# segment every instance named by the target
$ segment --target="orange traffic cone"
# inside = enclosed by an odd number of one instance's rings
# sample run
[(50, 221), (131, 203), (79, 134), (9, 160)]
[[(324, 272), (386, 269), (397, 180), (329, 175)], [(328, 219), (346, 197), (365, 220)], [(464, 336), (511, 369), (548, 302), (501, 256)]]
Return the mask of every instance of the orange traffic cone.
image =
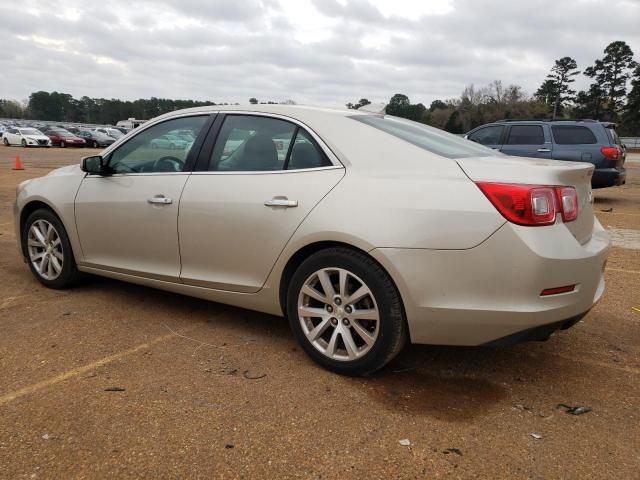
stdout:
[(15, 161), (15, 165), (13, 168), (13, 170), (24, 170), (24, 167), (21, 160), (19, 155), (17, 155)]

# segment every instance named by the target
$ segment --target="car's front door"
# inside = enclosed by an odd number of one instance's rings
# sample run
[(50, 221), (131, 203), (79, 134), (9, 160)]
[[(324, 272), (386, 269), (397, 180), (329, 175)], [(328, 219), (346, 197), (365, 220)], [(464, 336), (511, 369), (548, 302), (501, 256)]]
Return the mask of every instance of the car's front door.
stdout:
[[(83, 256), (82, 265), (169, 281), (178, 281), (180, 268), (177, 228), (178, 208), (181, 194), (191, 170), (209, 119), (208, 115), (177, 117), (145, 128), (105, 157), (108, 170), (106, 176), (86, 175), (76, 196), (75, 209), (76, 223)], [(152, 141), (177, 128), (191, 130), (198, 141), (184, 150), (168, 150), (151, 147)]]
[(510, 126), (506, 139), (501, 150), (505, 154), (517, 156), (537, 158), (552, 158), (552, 151), (553, 147), (549, 130), (547, 125), (534, 124), (528, 125), (520, 124)]
[(203, 149), (201, 170), (192, 174), (187, 183), (181, 200), (178, 224), (182, 265), (181, 280), (186, 284), (238, 292), (256, 292), (261, 288), (282, 250), (300, 224), (313, 208), (344, 176), (344, 167), (333, 163), (308, 131), (294, 123), (269, 116), (262, 116), (233, 114), (217, 120), (222, 123), (215, 144)]

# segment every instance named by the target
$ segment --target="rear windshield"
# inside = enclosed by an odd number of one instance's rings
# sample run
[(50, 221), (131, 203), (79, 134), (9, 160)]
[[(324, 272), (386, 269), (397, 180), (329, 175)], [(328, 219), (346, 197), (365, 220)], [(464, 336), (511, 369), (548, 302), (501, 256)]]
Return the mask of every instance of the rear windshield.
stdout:
[(415, 122), (391, 116), (357, 115), (350, 118), (383, 131), (391, 135), (406, 141), (429, 152), (451, 159), (460, 158), (497, 155), (496, 151), (473, 142), (451, 134), (439, 129)]
[(552, 127), (552, 132), (556, 143), (561, 145), (594, 144), (598, 142), (593, 132), (589, 128), (582, 126), (565, 126), (556, 125)]
[(607, 133), (608, 137), (612, 144), (619, 145), (623, 144), (622, 143), (616, 131), (611, 127), (606, 127), (605, 129)]

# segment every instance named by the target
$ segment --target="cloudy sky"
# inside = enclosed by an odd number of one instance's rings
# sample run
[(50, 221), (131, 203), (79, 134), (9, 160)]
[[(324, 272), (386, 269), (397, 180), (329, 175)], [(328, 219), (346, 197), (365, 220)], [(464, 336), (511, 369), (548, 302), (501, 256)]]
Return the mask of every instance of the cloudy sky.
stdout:
[[(556, 58), (567, 55), (575, 58), (581, 68), (591, 65), (610, 41), (625, 40), (640, 59), (640, 0), (153, 0), (32, 0), (0, 1), (0, 98), (25, 99), (36, 90), (56, 90), (79, 96), (131, 99), (152, 97), (179, 98), (246, 103), (252, 95), (263, 101), (292, 99), (299, 103), (337, 105), (364, 97), (382, 102), (399, 92), (428, 105), (433, 99), (458, 96), (466, 84), (482, 85), (496, 79), (521, 85), (530, 93), (536, 90)], [(588, 82), (580, 78), (578, 87)]]

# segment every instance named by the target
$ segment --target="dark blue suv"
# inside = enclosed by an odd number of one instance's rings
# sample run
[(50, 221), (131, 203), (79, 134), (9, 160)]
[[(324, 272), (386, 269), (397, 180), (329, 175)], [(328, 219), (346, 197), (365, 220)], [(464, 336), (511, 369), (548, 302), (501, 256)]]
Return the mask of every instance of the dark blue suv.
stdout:
[(480, 126), (470, 131), (465, 138), (500, 151), (508, 155), (593, 163), (595, 168), (592, 180), (592, 188), (601, 188), (624, 184), (626, 180), (626, 171), (624, 167), (626, 152), (615, 130), (615, 124), (590, 120), (568, 120), (546, 121), (504, 120)]

